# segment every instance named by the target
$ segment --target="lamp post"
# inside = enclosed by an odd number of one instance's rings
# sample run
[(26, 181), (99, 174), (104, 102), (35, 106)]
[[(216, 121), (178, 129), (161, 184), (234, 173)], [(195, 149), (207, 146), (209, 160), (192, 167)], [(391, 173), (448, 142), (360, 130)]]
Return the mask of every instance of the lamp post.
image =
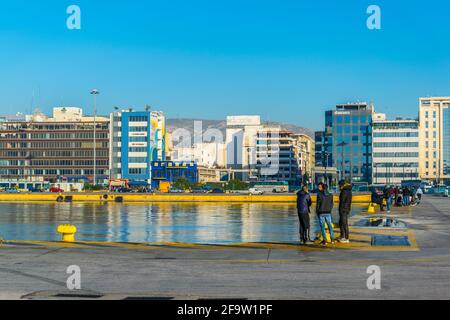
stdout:
[(341, 147), (341, 165), (342, 163), (341, 170), (341, 180), (345, 179), (344, 178), (344, 148), (347, 144), (347, 143), (343, 141), (340, 143), (336, 145)]
[(97, 184), (96, 169), (96, 125), (97, 127), (96, 121), (97, 107), (96, 102), (97, 95), (101, 94), (100, 93), (97, 89), (93, 89), (90, 93), (93, 97), (94, 103), (94, 139), (93, 137), (94, 144), (93, 151), (94, 153), (93, 158), (94, 162), (93, 169), (94, 169), (93, 178), (94, 186), (98, 185)]
[(329, 161), (328, 158), (330, 154), (326, 151), (324, 151), (325, 161), (325, 181), (328, 186), (328, 178), (327, 169)]

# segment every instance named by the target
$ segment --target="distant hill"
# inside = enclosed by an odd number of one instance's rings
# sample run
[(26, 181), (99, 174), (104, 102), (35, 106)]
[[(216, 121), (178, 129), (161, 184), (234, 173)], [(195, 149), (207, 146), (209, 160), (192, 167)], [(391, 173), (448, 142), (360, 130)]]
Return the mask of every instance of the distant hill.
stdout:
[[(179, 119), (167, 119), (166, 127), (168, 132), (172, 132), (177, 129), (182, 128), (187, 130), (192, 133), (194, 129), (194, 121), (202, 121), (203, 130), (212, 129), (218, 129), (222, 131), (225, 136), (226, 128), (226, 120), (215, 120), (193, 119), (181, 118)], [(294, 133), (302, 134), (306, 134), (313, 138), (314, 138), (314, 131), (311, 129), (291, 124), (280, 123), (276, 122), (264, 122), (265, 125), (272, 126), (280, 126), (282, 129), (290, 131)]]

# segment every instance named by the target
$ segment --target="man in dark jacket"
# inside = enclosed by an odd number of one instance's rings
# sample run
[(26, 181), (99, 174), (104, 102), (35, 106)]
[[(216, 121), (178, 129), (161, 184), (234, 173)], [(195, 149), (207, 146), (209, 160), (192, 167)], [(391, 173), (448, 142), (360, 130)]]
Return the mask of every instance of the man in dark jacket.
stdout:
[(310, 197), (309, 191), (307, 186), (304, 186), (301, 191), (297, 192), (297, 208), (300, 225), (300, 240), (303, 244), (310, 243), (310, 208), (312, 204), (311, 195)]
[(327, 245), (327, 236), (325, 227), (325, 223), (327, 225), (330, 233), (331, 243), (333, 244), (335, 243), (334, 238), (334, 232), (332, 222), (332, 215), (331, 215), (334, 204), (333, 199), (333, 195), (328, 192), (328, 187), (326, 184), (320, 183), (318, 187), (319, 191), (317, 197), (316, 212), (318, 216), (323, 240), (321, 244), (323, 245)]
[(344, 243), (349, 243), (349, 235), (348, 216), (350, 215), (352, 203), (352, 187), (350, 183), (344, 181), (340, 181), (339, 184), (340, 189), (339, 204), (339, 215), (340, 219), (339, 223), (341, 235), (339, 242)]

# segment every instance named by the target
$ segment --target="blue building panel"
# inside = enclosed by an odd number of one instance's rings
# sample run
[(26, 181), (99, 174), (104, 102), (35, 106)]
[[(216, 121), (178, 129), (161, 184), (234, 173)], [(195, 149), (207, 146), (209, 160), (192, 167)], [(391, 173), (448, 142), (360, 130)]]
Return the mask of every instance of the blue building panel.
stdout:
[[(150, 157), (152, 153), (151, 138), (150, 112), (123, 112), (122, 115), (122, 128), (121, 126), (122, 144), (121, 151), (122, 155), (121, 159), (122, 163), (122, 167), (121, 171), (123, 178), (133, 181), (147, 181), (151, 179), (151, 164)], [(147, 135), (146, 142), (147, 144), (146, 149), (147, 155), (146, 159), (147, 169), (144, 170), (144, 172), (136, 173), (131, 172), (129, 167), (130, 161), (129, 157), (130, 139), (129, 135), (130, 131), (130, 122), (135, 122), (147, 122)]]
[(160, 182), (168, 182), (173, 183), (177, 181), (178, 179), (183, 178), (192, 183), (198, 183), (198, 170), (197, 163), (193, 162), (163, 161), (153, 161), (151, 166), (152, 170), (152, 188), (157, 189)]

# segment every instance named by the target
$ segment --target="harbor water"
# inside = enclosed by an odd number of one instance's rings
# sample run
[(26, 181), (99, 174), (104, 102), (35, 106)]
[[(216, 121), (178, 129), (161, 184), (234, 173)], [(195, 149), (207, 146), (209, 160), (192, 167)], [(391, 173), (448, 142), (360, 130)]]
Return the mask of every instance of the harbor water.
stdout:
[[(295, 204), (247, 203), (160, 203), (130, 204), (108, 203), (0, 203), (0, 238), (4, 240), (26, 240), (59, 241), (61, 236), (55, 232), (59, 224), (73, 224), (77, 226), (76, 239), (82, 241), (127, 242), (175, 242), (205, 244), (222, 244), (256, 242), (298, 242), (298, 218)], [(354, 205), (352, 215), (367, 211), (367, 206)], [(313, 234), (318, 230), (316, 214), (312, 211), (311, 218)], [(337, 214), (334, 212), (334, 222), (338, 222)]]

